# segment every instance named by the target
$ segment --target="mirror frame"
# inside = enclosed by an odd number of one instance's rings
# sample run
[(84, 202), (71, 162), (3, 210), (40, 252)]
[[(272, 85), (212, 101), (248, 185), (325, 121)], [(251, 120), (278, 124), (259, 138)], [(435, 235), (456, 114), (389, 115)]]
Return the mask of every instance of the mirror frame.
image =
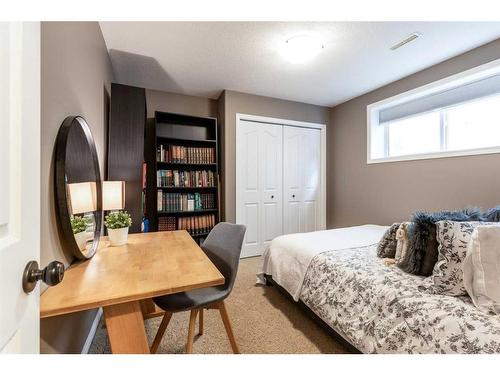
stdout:
[[(68, 116), (63, 122), (59, 129), (56, 140), (55, 149), (55, 169), (54, 178), (56, 214), (60, 231), (60, 237), (62, 244), (64, 250), (69, 252), (78, 259), (88, 259), (92, 257), (97, 250), (101, 234), (102, 220), (102, 183), (98, 158), (94, 140), (90, 129), (85, 119), (80, 116)], [(90, 150), (93, 161), (92, 166), (96, 172), (96, 188), (97, 202), (95, 214), (95, 220), (94, 237), (91, 249), (85, 254), (79, 249), (72, 230), (70, 218), (68, 190), (66, 186), (66, 161), (68, 137), (72, 126), (80, 126), (85, 134), (86, 142)]]

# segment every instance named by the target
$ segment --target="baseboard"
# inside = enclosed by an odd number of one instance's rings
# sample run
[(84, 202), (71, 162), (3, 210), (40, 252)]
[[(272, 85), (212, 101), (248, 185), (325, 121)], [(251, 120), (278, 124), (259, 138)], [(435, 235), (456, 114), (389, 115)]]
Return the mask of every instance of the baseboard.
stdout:
[(91, 345), (97, 330), (100, 320), (102, 316), (103, 312), (102, 308), (99, 308), (96, 314), (93, 322), (86, 340), (81, 352), (81, 354), (88, 354)]

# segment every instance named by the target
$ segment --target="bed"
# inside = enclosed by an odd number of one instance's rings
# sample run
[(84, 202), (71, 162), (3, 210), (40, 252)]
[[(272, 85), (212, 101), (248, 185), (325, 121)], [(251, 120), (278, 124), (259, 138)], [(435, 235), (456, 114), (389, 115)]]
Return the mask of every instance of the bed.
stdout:
[(500, 353), (500, 316), (489, 315), (478, 310), (467, 296), (453, 297), (429, 293), (423, 285), (425, 278), (408, 274), (393, 266), (386, 266), (382, 259), (376, 257), (377, 242), (387, 227), (367, 225), (363, 226), (308, 233), (281, 236), (272, 241), (263, 256), (263, 262), (258, 274), (258, 281), (263, 283), (268, 276), (296, 301), (303, 304), (350, 344), (362, 353)]

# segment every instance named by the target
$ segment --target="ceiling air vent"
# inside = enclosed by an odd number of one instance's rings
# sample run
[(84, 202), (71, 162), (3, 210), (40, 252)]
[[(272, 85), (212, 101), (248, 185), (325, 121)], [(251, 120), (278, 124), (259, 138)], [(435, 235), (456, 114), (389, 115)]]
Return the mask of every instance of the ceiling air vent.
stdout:
[(390, 50), (395, 50), (415, 40), (420, 37), (421, 37), (421, 34), (416, 32), (411, 34), (402, 40), (391, 47), (390, 46)]

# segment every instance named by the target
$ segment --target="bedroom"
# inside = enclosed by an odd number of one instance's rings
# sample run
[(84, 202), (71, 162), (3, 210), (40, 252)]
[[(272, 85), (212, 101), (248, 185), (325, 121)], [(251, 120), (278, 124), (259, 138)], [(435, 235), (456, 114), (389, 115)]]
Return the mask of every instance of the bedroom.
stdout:
[(8, 104), (2, 114), (0, 174), (7, 176), (0, 184), (0, 243), (2, 316), (1, 352), (56, 354), (154, 353), (159, 354), (288, 354), (410, 353), (500, 354), (499, 201), (500, 182), (495, 168), (500, 152), (500, 21), (462, 17), (446, 20), (371, 17), (323, 22), (319, 13), (313, 21), (240, 19), (216, 16), (217, 22), (187, 16), (151, 21), (144, 17), (115, 20), (97, 11), (79, 23), (62, 14), (60, 23), (35, 15), (32, 22), (2, 22), (2, 96)]

